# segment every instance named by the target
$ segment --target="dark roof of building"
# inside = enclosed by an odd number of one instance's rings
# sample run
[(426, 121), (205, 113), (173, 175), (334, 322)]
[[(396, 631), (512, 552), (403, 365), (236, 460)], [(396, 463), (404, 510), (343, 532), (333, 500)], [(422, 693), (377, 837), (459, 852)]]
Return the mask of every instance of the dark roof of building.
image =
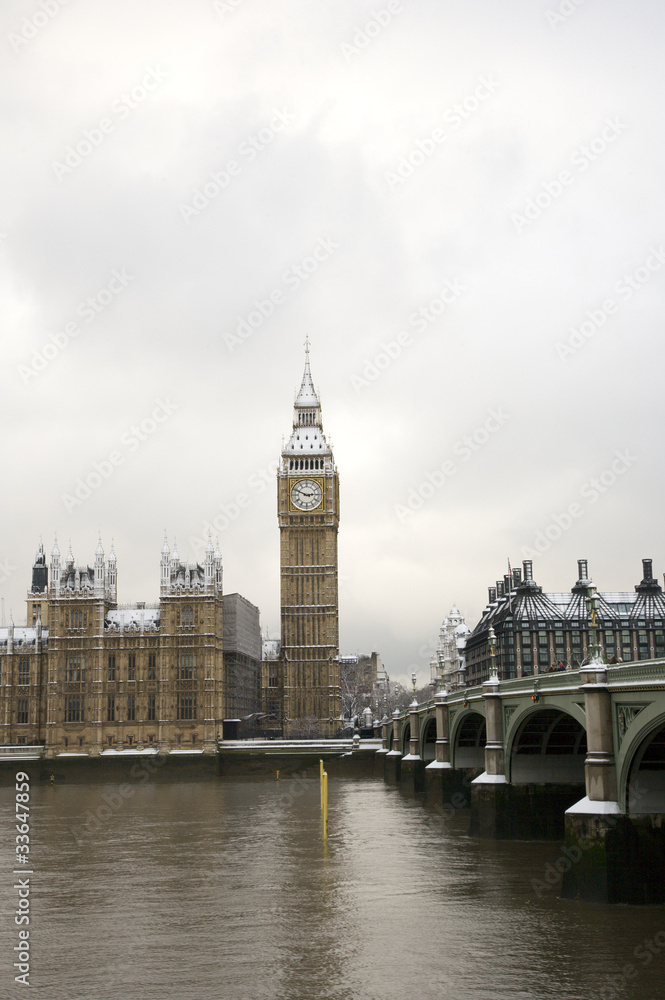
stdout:
[[(544, 627), (556, 625), (586, 628), (589, 616), (587, 598), (593, 586), (587, 575), (587, 560), (578, 560), (578, 580), (568, 593), (543, 593), (543, 589), (533, 580), (531, 560), (524, 560), (523, 570), (517, 570), (489, 589), (489, 601), (479, 621), (468, 640), (467, 645), (483, 639), (490, 626), (509, 622), (515, 627)], [(643, 579), (633, 592), (597, 593), (596, 598), (596, 613), (599, 624), (611, 623), (617, 626), (639, 622), (665, 621), (665, 595), (661, 586), (652, 576), (651, 559), (643, 559)]]

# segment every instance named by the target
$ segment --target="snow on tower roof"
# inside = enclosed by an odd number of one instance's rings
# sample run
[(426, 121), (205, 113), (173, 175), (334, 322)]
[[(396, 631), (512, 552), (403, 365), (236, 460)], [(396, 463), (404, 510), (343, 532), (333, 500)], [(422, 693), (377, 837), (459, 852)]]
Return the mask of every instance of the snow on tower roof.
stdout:
[(332, 454), (331, 450), (321, 429), (314, 426), (294, 428), (288, 444), (284, 450), (284, 454), (303, 458), (313, 456), (328, 455)]
[(309, 339), (305, 341), (306, 352), (305, 367), (301, 387), (294, 404), (294, 411), (293, 430), (288, 444), (283, 450), (283, 454), (300, 458), (306, 458), (316, 456), (331, 456), (332, 452), (323, 433), (320, 402), (312, 381), (309, 363)]

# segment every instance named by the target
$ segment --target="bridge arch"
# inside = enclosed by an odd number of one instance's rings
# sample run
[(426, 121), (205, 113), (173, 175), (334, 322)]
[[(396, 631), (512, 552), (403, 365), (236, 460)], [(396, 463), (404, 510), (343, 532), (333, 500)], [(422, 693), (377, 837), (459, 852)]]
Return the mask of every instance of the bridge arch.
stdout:
[(434, 715), (428, 714), (421, 719), (420, 727), (421, 731), (421, 741), (420, 754), (422, 759), (428, 763), (436, 759), (436, 742), (437, 738), (436, 719)]
[(411, 727), (409, 721), (405, 721), (402, 728), (401, 751), (404, 756), (409, 754), (410, 746), (410, 739)]
[(486, 722), (484, 714), (474, 710), (468, 710), (454, 720), (455, 724), (451, 734), (451, 763), (454, 768), (474, 768), (484, 770), (485, 766)]
[(570, 713), (555, 705), (548, 704), (534, 707), (521, 713), (519, 719), (510, 728), (511, 739), (505, 743), (507, 780), (513, 784), (537, 784), (548, 783), (585, 785), (585, 759), (588, 751), (585, 726)]
[(620, 749), (617, 761), (618, 796), (620, 807), (630, 814), (642, 814), (665, 813), (665, 714), (660, 706), (653, 704), (646, 707), (636, 715), (626, 730)]

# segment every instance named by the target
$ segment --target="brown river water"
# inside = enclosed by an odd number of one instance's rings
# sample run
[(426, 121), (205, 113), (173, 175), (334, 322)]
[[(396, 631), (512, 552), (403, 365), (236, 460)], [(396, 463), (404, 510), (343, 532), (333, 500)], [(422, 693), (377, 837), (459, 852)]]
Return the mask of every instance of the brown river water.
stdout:
[(378, 779), (329, 778), (329, 837), (324, 841), (317, 776), (276, 781), (269, 778), (133, 785), (126, 798), (111, 784), (36, 786), (30, 792), (30, 987), (14, 981), (19, 927), (14, 922), (17, 900), (14, 852), (14, 788), (1, 788), (2, 830), (0, 849), (0, 999), (29, 996), (55, 1000), (321, 1000), (623, 1000), (662, 1000), (665, 995), (665, 907), (602, 906), (558, 899), (553, 867), (561, 857), (561, 844), (476, 841), (465, 836), (468, 816), (462, 811), (447, 821)]

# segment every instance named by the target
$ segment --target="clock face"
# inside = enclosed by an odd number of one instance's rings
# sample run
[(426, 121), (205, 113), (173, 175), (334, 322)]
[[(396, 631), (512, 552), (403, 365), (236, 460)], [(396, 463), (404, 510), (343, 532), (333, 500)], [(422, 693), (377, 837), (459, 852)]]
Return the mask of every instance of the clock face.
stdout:
[(293, 486), (291, 492), (291, 498), (294, 505), (299, 509), (305, 511), (310, 511), (315, 509), (321, 504), (322, 498), (322, 490), (320, 484), (314, 480), (310, 479), (303, 479), (296, 482)]

